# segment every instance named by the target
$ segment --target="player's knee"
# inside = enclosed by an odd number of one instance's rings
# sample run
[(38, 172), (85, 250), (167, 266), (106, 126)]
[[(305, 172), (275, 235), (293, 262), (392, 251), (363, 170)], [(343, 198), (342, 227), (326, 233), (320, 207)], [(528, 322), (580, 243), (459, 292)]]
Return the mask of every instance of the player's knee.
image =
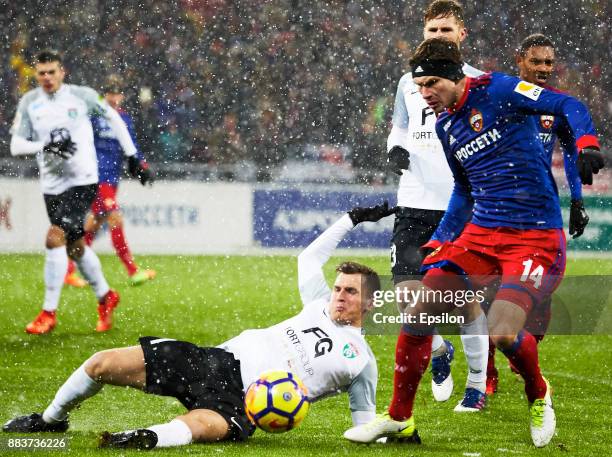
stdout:
[(47, 249), (51, 249), (63, 246), (66, 244), (65, 235), (63, 229), (58, 226), (52, 225), (48, 230), (45, 244)]
[(211, 410), (198, 409), (191, 411), (183, 415), (176, 418), (187, 424), (192, 434), (192, 442), (213, 442), (225, 440), (229, 435), (229, 423), (218, 413)]
[(80, 259), (83, 255), (85, 246), (83, 241), (84, 240), (80, 239), (78, 240), (67, 244), (67, 254), (71, 259), (76, 260)]
[(497, 348), (502, 349), (508, 349), (513, 345), (517, 335), (511, 333), (501, 334), (492, 333), (490, 336), (491, 339)]
[(85, 371), (89, 377), (96, 381), (102, 381), (111, 371), (113, 364), (113, 355), (112, 351), (101, 351), (94, 354), (85, 364)]

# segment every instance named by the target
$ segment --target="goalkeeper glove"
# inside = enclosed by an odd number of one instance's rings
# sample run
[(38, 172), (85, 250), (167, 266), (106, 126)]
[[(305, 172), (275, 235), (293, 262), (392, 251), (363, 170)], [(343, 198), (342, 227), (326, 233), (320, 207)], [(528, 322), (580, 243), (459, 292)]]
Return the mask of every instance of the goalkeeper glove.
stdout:
[(394, 146), (388, 153), (387, 162), (388, 168), (394, 173), (401, 176), (404, 169), (408, 169), (410, 164), (410, 155), (408, 151), (400, 146)]
[(144, 160), (140, 160), (136, 155), (131, 155), (133, 156), (128, 157), (128, 169), (131, 176), (140, 180), (140, 181), (143, 186), (147, 184), (147, 183), (152, 184), (154, 180), (154, 175), (149, 166)]
[(63, 159), (69, 159), (76, 153), (76, 144), (71, 139), (69, 131), (65, 128), (56, 128), (50, 131), (50, 142), (43, 147), (43, 152), (57, 155)]
[(371, 207), (355, 207), (348, 212), (349, 217), (355, 226), (360, 223), (365, 221), (376, 222), (383, 218), (395, 213), (397, 211), (397, 207), (389, 208), (387, 200), (383, 204)]
[(580, 178), (583, 184), (588, 185), (593, 184), (593, 174), (598, 174), (599, 170), (604, 167), (604, 157), (602, 152), (594, 148), (584, 148), (579, 154), (577, 163), (577, 167), (579, 172)]
[(569, 230), (569, 234), (574, 236), (571, 238), (575, 239), (579, 237), (583, 234), (584, 230), (587, 225), (589, 221), (589, 217), (584, 207), (583, 200), (581, 199), (579, 200), (572, 200), (571, 203), (570, 209)]

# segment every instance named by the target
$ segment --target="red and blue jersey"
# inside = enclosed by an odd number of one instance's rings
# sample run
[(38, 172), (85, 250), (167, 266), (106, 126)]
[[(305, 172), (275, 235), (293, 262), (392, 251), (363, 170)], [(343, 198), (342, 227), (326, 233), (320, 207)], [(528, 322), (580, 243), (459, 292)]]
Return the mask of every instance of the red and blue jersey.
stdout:
[[(117, 186), (123, 170), (123, 159), (124, 153), (113, 131), (105, 118), (98, 116), (94, 116), (91, 118), (94, 134), (94, 142), (98, 163), (99, 183), (108, 183)], [(118, 110), (119, 113), (126, 125), (135, 145), (136, 143), (133, 122), (130, 116), (122, 110)], [(137, 157), (142, 160), (143, 158), (141, 151), (137, 151)]]
[(567, 130), (579, 150), (590, 146), (599, 147), (592, 120), (586, 107), (579, 101), (567, 95), (555, 92), (501, 73), (490, 73), (474, 79), (467, 78), (466, 89), (460, 101), (453, 108), (442, 113), (437, 120), (436, 129), (455, 180), (454, 188), (447, 210), (432, 239), (440, 241), (452, 240), (459, 235), (468, 221), (483, 227), (508, 227), (520, 229), (541, 229), (562, 228), (562, 221), (558, 195), (550, 167), (550, 160), (541, 141), (535, 115), (555, 115), (566, 123)]
[[(559, 139), (563, 150), (563, 156), (565, 172), (572, 200), (577, 200), (582, 199), (582, 185), (576, 165), (578, 154), (574, 139), (566, 122), (562, 117), (549, 114), (536, 115), (536, 124), (538, 128), (540, 138), (543, 144), (548, 163), (552, 165), (552, 157), (556, 140)], [(547, 85), (545, 89), (555, 92), (560, 93), (560, 91)]]

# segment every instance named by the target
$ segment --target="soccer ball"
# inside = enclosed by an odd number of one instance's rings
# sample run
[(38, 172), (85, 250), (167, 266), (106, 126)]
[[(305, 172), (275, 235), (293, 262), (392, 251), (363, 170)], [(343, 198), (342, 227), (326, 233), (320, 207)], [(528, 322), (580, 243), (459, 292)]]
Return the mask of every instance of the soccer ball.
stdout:
[(290, 372), (279, 370), (272, 370), (261, 375), (259, 379), (251, 384), (247, 390), (245, 398), (245, 407), (247, 416), (258, 428), (271, 433), (280, 433), (288, 431), (300, 424), (308, 412), (310, 403), (307, 394), (307, 390), (302, 381)]

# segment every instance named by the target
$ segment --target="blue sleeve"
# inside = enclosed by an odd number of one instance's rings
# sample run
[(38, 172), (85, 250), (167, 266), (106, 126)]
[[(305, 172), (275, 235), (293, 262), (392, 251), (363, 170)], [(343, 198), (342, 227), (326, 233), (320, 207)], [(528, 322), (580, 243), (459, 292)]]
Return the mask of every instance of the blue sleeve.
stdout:
[(138, 147), (136, 139), (135, 131), (133, 121), (130, 115), (124, 112), (120, 112), (120, 114), (127, 127), (128, 131), (133, 142), (137, 149), (136, 155), (139, 160), (144, 160), (144, 156)]
[(458, 237), (463, 230), (466, 224), (471, 220), (474, 202), (471, 195), (469, 182), (462, 167), (456, 160), (448, 150), (447, 141), (443, 129), (439, 126), (443, 123), (439, 121), (436, 125), (437, 132), (443, 146), (446, 157), (454, 178), (454, 186), (447, 209), (441, 221), (431, 239), (440, 242), (451, 241)]
[(514, 111), (526, 114), (553, 114), (562, 117), (565, 121), (571, 136), (576, 139), (576, 146), (580, 150), (586, 147), (599, 147), (594, 125), (587, 107), (581, 102), (573, 97), (546, 89), (511, 76), (499, 73), (494, 73), (491, 90), (493, 96), (497, 98), (501, 104)]
[(578, 151), (574, 140), (565, 122), (561, 121), (555, 128), (555, 133), (559, 138), (563, 151), (563, 155), (565, 172), (572, 200), (578, 200), (582, 199), (582, 183), (579, 176), (577, 165)]

